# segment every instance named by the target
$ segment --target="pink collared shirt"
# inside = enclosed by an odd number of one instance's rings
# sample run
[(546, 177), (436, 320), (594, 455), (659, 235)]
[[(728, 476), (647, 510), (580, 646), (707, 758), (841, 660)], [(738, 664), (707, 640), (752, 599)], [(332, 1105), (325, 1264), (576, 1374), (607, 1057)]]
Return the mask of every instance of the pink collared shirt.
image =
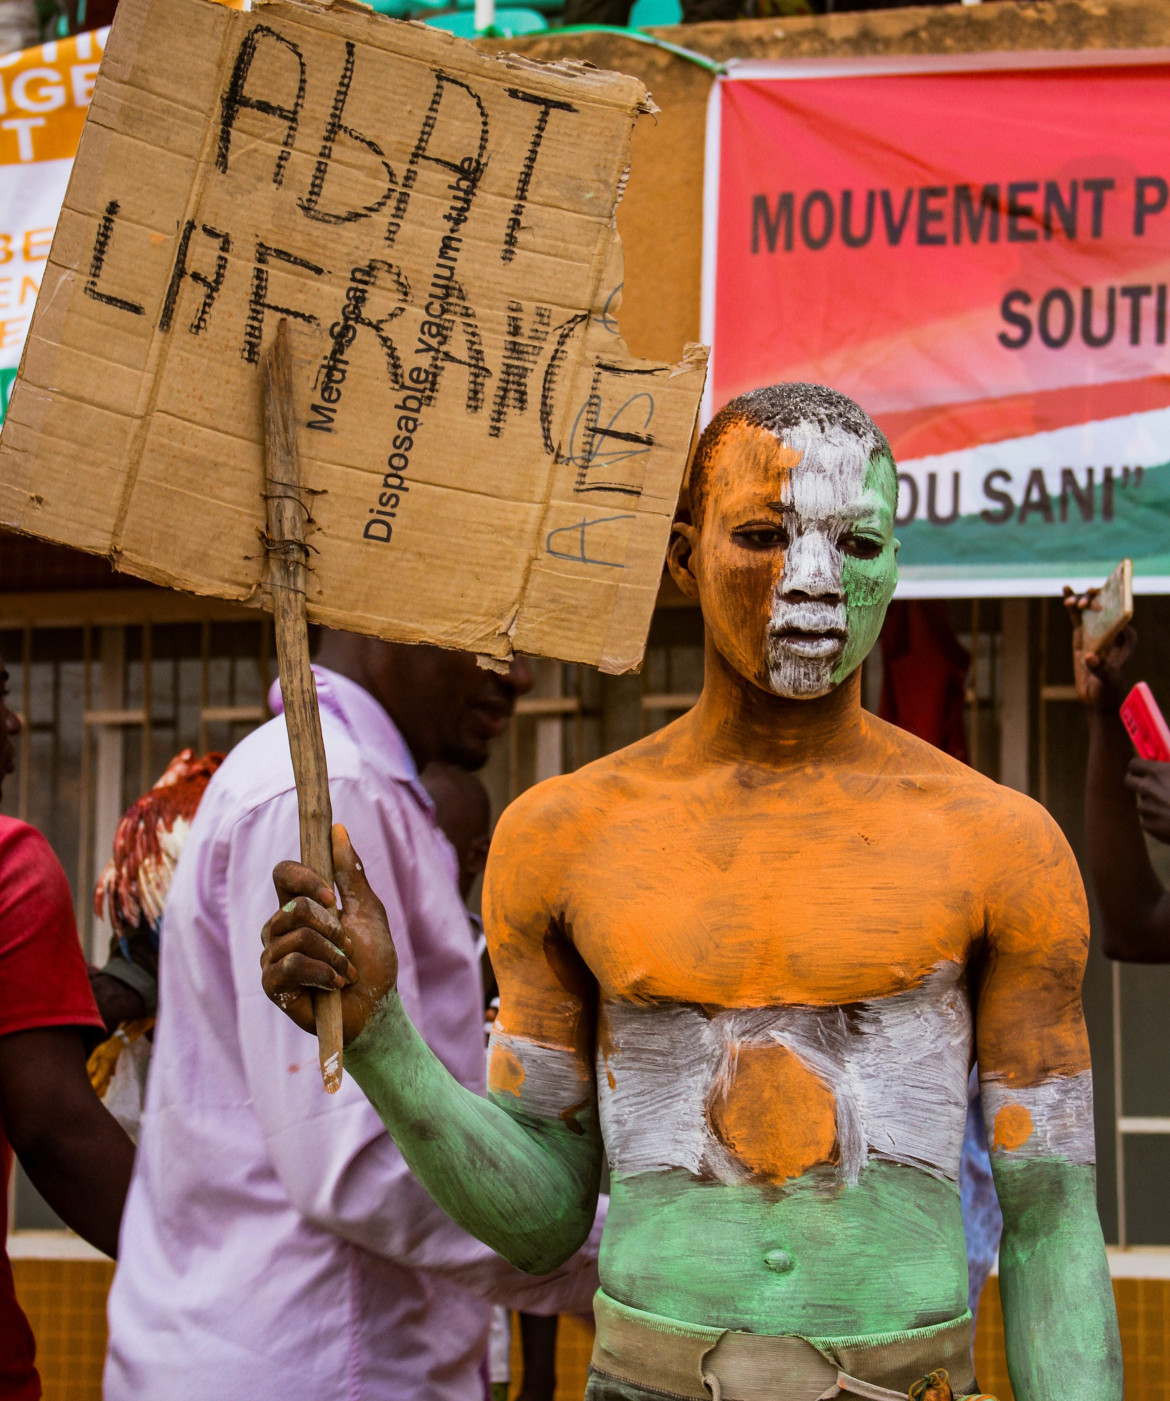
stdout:
[[(214, 777), (196, 816), (167, 900), (161, 964), (159, 1014), (139, 1147), (121, 1234), (119, 1263), (109, 1302), (110, 1341), (104, 1380), (105, 1401), (479, 1401), (492, 1300), (534, 1312), (586, 1311), (596, 1284), (596, 1229), (587, 1246), (557, 1274), (540, 1280), (521, 1274), (453, 1224), (415, 1181), (367, 1100), (349, 1076), (335, 1097), (322, 1092), (315, 1043), (267, 1001), (259, 979), (260, 930), (274, 908), (272, 866), (299, 851), (296, 799), (283, 717), (279, 716), (237, 745)], [(326, 670), (316, 670), (334, 819), (347, 825), (374, 888), (385, 903), (400, 958), (400, 995), (416, 1027), (456, 1079), (481, 1094), (485, 1086), (480, 972), (468, 922), (456, 889), (454, 859), (402, 737), (379, 704), (358, 685)]]

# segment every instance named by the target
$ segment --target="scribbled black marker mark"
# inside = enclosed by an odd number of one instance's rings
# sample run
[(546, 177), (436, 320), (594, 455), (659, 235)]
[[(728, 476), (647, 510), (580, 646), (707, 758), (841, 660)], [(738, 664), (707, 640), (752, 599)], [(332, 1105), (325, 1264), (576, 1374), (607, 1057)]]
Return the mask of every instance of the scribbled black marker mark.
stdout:
[[(325, 129), (318, 157), (310, 183), (308, 195), (298, 201), (298, 206), (307, 217), (324, 223), (337, 225), (370, 217), (386, 205), (396, 184), (394, 172), (384, 157), (382, 149), (372, 140), (342, 120), (352, 81), (355, 63), (355, 44), (351, 41), (345, 41), (346, 58)], [(318, 207), (336, 139), (339, 135), (347, 137), (369, 150), (382, 165), (387, 181), (385, 192), (373, 204), (340, 213), (321, 211)]]
[[(399, 193), (392, 208), (386, 232), (386, 241), (393, 246), (409, 205), (410, 196), (418, 177), (419, 166), (425, 160), (449, 172), (454, 178), (448, 189), (454, 197), (448, 211), (442, 218), (456, 234), (467, 218), (486, 165), (484, 158), (487, 151), (489, 124), (486, 108), (478, 94), (467, 83), (440, 70), (436, 70), (436, 84), (416, 142), (402, 177)], [(478, 111), (480, 122), (480, 135), (475, 156), (466, 155), (457, 161), (429, 154), (429, 149), (445, 93), (450, 88), (458, 88), (470, 96)]]
[(170, 330), (182, 282), (185, 277), (204, 288), (204, 296), (189, 328), (192, 334), (199, 335), (205, 330), (210, 312), (226, 275), (231, 244), (230, 236), (205, 224), (201, 226), (202, 233), (209, 239), (218, 243), (220, 250), (216, 257), (215, 271), (211, 279), (198, 270), (188, 268), (187, 260), (191, 237), (196, 227), (195, 220), (189, 220), (184, 226), (179, 242), (174, 265), (158, 327), (164, 333)]
[[(282, 184), (287, 164), (295, 139), (306, 90), (306, 68), (304, 58), (296, 44), (269, 27), (261, 24), (252, 29), (241, 44), (228, 85), (221, 99), (221, 116), (216, 163), (217, 169), (224, 174), (228, 172), (230, 142), (235, 123), (241, 110), (247, 109), (278, 118), (286, 124), (285, 136), (275, 164), (272, 184), (278, 187)], [(296, 97), (291, 107), (267, 99), (248, 95), (244, 90), (259, 44), (266, 38), (289, 50), (297, 60), (299, 73)]]
[(512, 208), (505, 232), (500, 259), (505, 263), (511, 262), (516, 255), (518, 234), (528, 197), (531, 180), (550, 115), (553, 110), (576, 113), (578, 109), (568, 102), (553, 100), (515, 88), (510, 88), (505, 91), (511, 99), (537, 105), (540, 110), (518, 179)]
[[(655, 406), (653, 395), (643, 390), (630, 396), (605, 424), (601, 423), (601, 376), (608, 374), (623, 378), (656, 375), (659, 371), (598, 362), (595, 368), (589, 396), (576, 418), (570, 440), (570, 453), (565, 460), (577, 465), (577, 479), (574, 489), (575, 495), (603, 491), (632, 496), (641, 495), (641, 483), (599, 480), (590, 476), (591, 469), (598, 465), (611, 467), (624, 460), (643, 457), (654, 444), (655, 438), (645, 431), (653, 417)], [(615, 426), (640, 400), (645, 402), (645, 418), (640, 430)], [(583, 439), (583, 451), (577, 452), (578, 431)]]
[[(611, 418), (605, 428), (598, 427), (593, 421), (599, 412), (596, 400), (591, 396), (576, 416), (570, 436), (570, 452), (564, 460), (579, 467), (573, 494), (585, 494), (604, 491), (636, 497), (641, 495), (641, 485), (599, 480), (588, 475), (589, 470), (599, 464), (610, 466), (621, 460), (642, 456), (654, 439), (617, 431), (614, 426), (620, 418), (640, 400), (648, 401), (644, 426), (648, 426), (654, 411), (654, 400), (649, 394), (639, 394), (626, 401)], [(625, 450), (617, 449), (600, 449), (597, 444), (599, 438), (614, 438), (622, 441), (641, 442), (642, 446)], [(576, 450), (579, 431), (586, 440), (584, 451), (579, 454)]]
[(550, 455), (556, 452), (556, 444), (552, 436), (553, 418), (558, 375), (566, 356), (568, 344), (577, 328), (589, 320), (589, 313), (582, 312), (571, 317), (557, 328), (558, 334), (543, 377), (540, 414), (543, 444), (545, 452)]
[(502, 361), (490, 417), (489, 436), (499, 438), (506, 424), (509, 407), (513, 405), (518, 413), (526, 413), (528, 405), (528, 378), (539, 357), (551, 328), (551, 307), (535, 306), (527, 339), (521, 339), (523, 306), (518, 302), (509, 301)]
[(449, 342), (456, 323), (461, 327), (466, 349), (466, 359), (460, 358), (447, 349), (443, 349), (442, 364), (457, 364), (466, 369), (468, 380), (465, 408), (468, 414), (480, 413), (484, 405), (486, 381), (492, 377), (492, 370), (487, 366), (482, 339), (474, 309), (466, 303), (465, 296), (458, 282), (452, 281), (446, 307), (445, 326), (449, 328), (447, 338)]
[(120, 208), (117, 200), (109, 200), (98, 226), (93, 247), (89, 275), (84, 286), (85, 294), (96, 301), (136, 315), (145, 315), (144, 305), (97, 290), (110, 247), (114, 227)]
[(274, 260), (301, 268), (317, 276), (324, 274), (324, 268), (288, 252), (257, 241), (251, 291), (241, 351), (242, 358), (254, 364), (259, 362), (265, 312), (269, 310), (309, 324), (319, 325), (318, 317), (302, 310), (268, 302), (269, 261)]

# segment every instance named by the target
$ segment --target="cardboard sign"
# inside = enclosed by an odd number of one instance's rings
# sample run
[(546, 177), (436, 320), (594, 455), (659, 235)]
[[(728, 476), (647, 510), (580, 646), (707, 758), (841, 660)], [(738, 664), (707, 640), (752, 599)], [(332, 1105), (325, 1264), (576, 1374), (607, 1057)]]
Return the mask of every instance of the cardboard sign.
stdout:
[(303, 477), (313, 492), (310, 619), (399, 640), (432, 642), (506, 660), (513, 649), (624, 671), (639, 664), (704, 379), (705, 350), (690, 346), (679, 366), (633, 360), (612, 319), (622, 272), (613, 214), (629, 167), (632, 124), (650, 103), (639, 81), (583, 66), (491, 57), (440, 31), (381, 18), (359, 4), (269, 4), (241, 13), (204, 0), (123, 0), (105, 52), (0, 444), (0, 523), (109, 557), (121, 569), (177, 588), (242, 600), (264, 591), (261, 352), (283, 316), (292, 326)]

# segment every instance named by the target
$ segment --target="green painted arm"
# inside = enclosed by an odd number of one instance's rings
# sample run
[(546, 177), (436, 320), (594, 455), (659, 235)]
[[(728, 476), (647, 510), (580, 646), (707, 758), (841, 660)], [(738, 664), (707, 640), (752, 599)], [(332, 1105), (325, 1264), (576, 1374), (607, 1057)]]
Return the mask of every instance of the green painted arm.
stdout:
[(457, 1082), (416, 1032), (395, 990), (345, 1051), (345, 1066), (372, 1103), (412, 1171), (441, 1208), (460, 1225), (520, 1269), (535, 1274), (549, 1273), (570, 1257), (586, 1239), (594, 1222), (602, 1157), (595, 1105), (578, 1113), (570, 1122), (536, 1120), (503, 1103), (502, 1097), (485, 1100)]
[(1009, 1372), (1017, 1401), (1123, 1401), (1122, 1357), (1114, 1296), (1096, 1204), (1095, 1168), (1050, 1158), (1012, 1161), (1009, 1154), (998, 1152), (991, 1157), (995, 1182), (1004, 1220), (999, 1266)]

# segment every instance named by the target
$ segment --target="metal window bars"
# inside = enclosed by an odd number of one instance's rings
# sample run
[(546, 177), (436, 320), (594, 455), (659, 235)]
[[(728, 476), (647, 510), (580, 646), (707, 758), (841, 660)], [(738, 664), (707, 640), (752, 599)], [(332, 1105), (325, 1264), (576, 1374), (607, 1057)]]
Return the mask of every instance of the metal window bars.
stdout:
[(267, 718), (266, 696), (271, 673), (271, 624), (263, 613), (206, 600), (148, 590), (129, 589), (53, 595), (0, 595), (0, 628), (14, 681), (12, 701), (23, 721), (15, 793), (7, 793), (4, 809), (43, 827), (72, 877), (78, 926), (87, 955), (99, 963), (104, 957), (92, 912), (92, 886), (110, 856), (115, 828), (126, 807), (155, 781), (173, 754), (188, 744), (204, 753), (214, 742), (225, 749)]

